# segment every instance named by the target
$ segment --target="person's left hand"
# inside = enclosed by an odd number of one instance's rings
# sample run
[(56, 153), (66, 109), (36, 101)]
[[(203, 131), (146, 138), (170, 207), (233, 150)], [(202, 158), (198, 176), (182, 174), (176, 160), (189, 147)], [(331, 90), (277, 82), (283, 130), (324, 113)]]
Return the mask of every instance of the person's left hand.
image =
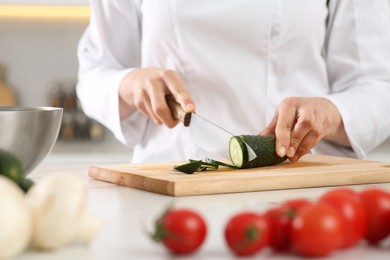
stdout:
[(259, 133), (263, 135), (270, 134), (276, 134), (276, 153), (281, 157), (287, 155), (292, 162), (296, 161), (308, 152), (314, 147), (323, 139), (327, 139), (341, 145), (346, 146), (350, 146), (339, 111), (333, 103), (324, 98), (312, 98), (290, 97), (283, 100), (278, 106), (274, 118), (266, 128)]

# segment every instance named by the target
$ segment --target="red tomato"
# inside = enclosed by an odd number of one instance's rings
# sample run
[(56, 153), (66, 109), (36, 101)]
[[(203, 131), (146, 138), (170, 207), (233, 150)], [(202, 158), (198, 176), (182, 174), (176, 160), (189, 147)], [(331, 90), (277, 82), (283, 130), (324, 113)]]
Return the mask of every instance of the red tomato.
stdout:
[(266, 211), (264, 215), (267, 221), (269, 228), (269, 245), (273, 250), (278, 251), (287, 251), (290, 247), (291, 244), (290, 239), (290, 229), (292, 218), (287, 207), (279, 206), (281, 207), (272, 208)]
[(296, 214), (299, 209), (311, 204), (307, 199), (295, 199), (293, 200), (289, 200), (285, 202), (279, 207), (269, 209), (264, 215), (267, 220), (269, 228), (269, 245), (273, 250), (278, 251), (288, 251), (291, 246), (291, 240), (290, 233), (291, 225), (292, 221)]
[(361, 192), (360, 196), (367, 213), (368, 219), (368, 229), (365, 238), (372, 244), (376, 244), (390, 234), (390, 227), (389, 223), (390, 213), (390, 194), (380, 189), (376, 188), (370, 188)]
[(328, 191), (320, 198), (319, 202), (326, 202), (330, 204), (336, 208), (341, 214), (343, 219), (343, 225), (345, 229), (344, 240), (341, 246), (342, 248), (346, 248), (351, 247), (355, 245), (364, 238), (367, 230), (367, 215), (365, 209), (361, 200), (358, 193), (351, 189), (345, 188), (339, 188)]
[(293, 210), (294, 210), (294, 214), (295, 213), (304, 207), (311, 204), (308, 199), (300, 198), (296, 199), (291, 199), (286, 201), (281, 205), (283, 205), (287, 206)]
[(207, 226), (202, 216), (194, 211), (187, 209), (170, 209), (156, 221), (156, 229), (153, 238), (158, 242), (162, 242), (173, 254), (189, 254), (198, 249), (206, 238), (207, 230)]
[(293, 220), (291, 228), (291, 238), (293, 247), (302, 255), (310, 257), (315, 257), (326, 256), (333, 250), (340, 247), (340, 246), (343, 241), (343, 232), (344, 232), (342, 224), (343, 222), (340, 213), (333, 207), (325, 203), (317, 203), (305, 207), (298, 211), (296, 216)]
[(251, 212), (245, 212), (235, 215), (230, 219), (226, 225), (225, 230), (225, 239), (229, 247), (236, 255), (243, 256), (247, 256), (252, 255), (258, 252), (268, 244), (269, 234), (267, 222), (263, 216), (259, 214)]

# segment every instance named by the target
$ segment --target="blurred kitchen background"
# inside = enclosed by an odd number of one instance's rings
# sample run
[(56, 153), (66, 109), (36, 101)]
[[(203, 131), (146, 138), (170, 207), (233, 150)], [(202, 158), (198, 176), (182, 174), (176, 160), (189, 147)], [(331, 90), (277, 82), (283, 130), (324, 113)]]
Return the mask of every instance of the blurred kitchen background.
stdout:
[[(89, 163), (107, 161), (108, 163), (129, 162), (131, 158), (131, 150), (120, 143), (114, 138), (111, 132), (98, 123), (86, 117), (82, 112), (75, 94), (75, 89), (78, 65), (76, 51), (78, 42), (88, 24), (89, 15), (88, 0), (0, 0), (0, 88), (2, 92), (0, 100), (5, 99), (9, 100), (1, 102), (14, 102), (20, 106), (64, 106), (64, 116), (60, 136), (47, 160), (59, 160), (63, 161), (67, 159), (71, 162), (84, 162)], [(377, 160), (390, 161), (390, 139), (370, 154), (367, 158)]]
[(88, 0), (0, 0), (0, 89), (2, 102), (13, 102), (21, 106), (59, 106), (64, 107), (64, 113), (62, 126), (59, 138), (47, 160), (62, 160), (66, 158), (70, 161), (84, 161), (89, 162), (107, 160), (129, 162), (131, 158), (131, 150), (117, 141), (110, 132), (97, 122), (86, 117), (82, 111), (75, 94), (75, 88), (78, 66), (76, 51), (78, 42), (88, 24), (89, 15)]

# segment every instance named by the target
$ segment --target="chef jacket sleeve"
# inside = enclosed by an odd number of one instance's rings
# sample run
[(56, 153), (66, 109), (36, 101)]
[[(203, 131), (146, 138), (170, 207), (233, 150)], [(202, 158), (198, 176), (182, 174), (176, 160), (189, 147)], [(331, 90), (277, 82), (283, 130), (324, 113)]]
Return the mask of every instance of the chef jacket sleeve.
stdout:
[(329, 0), (329, 8), (328, 27), (325, 48), (325, 54), (329, 76), (330, 94), (325, 97), (335, 104), (339, 110), (350, 142), (355, 155), (360, 158), (364, 158), (367, 153), (389, 137), (390, 133), (390, 51), (390, 30), (388, 0)]
[(119, 114), (119, 86), (123, 78), (135, 68), (140, 67), (140, 53), (141, 29), (139, 3), (135, 0), (124, 1), (122, 0), (90, 0), (91, 14), (90, 22), (79, 43), (78, 50), (79, 68), (77, 89), (77, 93), (85, 113), (100, 122), (112, 131), (118, 140), (131, 147), (138, 143), (142, 137), (146, 123), (146, 117), (142, 116), (139, 112), (134, 112), (130, 117), (121, 120)]

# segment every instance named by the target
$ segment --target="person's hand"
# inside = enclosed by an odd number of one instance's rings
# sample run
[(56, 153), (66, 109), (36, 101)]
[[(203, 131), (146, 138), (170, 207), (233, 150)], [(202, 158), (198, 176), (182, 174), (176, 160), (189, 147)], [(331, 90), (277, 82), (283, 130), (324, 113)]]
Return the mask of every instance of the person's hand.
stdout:
[(151, 119), (157, 124), (159, 125), (163, 124), (170, 128), (171, 128), (177, 125), (179, 121), (172, 118), (171, 113), (165, 99), (165, 95), (172, 95), (181, 106), (185, 112), (193, 112), (195, 109), (195, 104), (183, 82), (179, 75), (174, 71), (165, 69), (153, 68), (145, 68), (143, 69), (138, 69), (131, 72), (123, 79), (119, 88), (120, 106), (120, 112), (121, 118), (125, 118), (137, 110)]
[(276, 152), (281, 157), (287, 155), (292, 162), (296, 161), (318, 144), (320, 140), (327, 139), (344, 146), (349, 146), (349, 142), (338, 110), (333, 103), (324, 98), (310, 98), (290, 97), (283, 100), (278, 106), (274, 117), (271, 122), (260, 134), (276, 134)]

